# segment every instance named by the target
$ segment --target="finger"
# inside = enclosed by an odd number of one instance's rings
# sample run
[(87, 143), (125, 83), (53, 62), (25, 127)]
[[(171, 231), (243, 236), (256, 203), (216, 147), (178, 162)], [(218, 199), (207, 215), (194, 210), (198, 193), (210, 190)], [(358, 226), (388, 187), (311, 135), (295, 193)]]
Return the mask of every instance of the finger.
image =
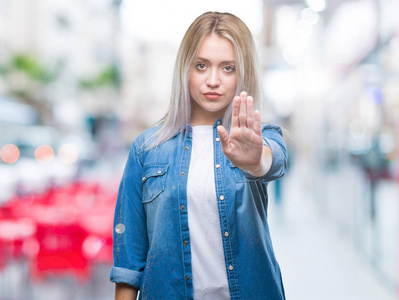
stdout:
[(239, 126), (241, 127), (245, 127), (247, 126), (246, 121), (246, 111), (247, 93), (245, 92), (241, 92), (240, 95), (240, 100), (239, 117)]
[(229, 143), (229, 138), (227, 130), (221, 125), (219, 125), (218, 127), (217, 125), (217, 129), (219, 136), (223, 152), (225, 152), (227, 150)]
[(248, 95), (247, 102), (247, 110), (246, 108), (247, 114), (247, 122), (246, 120), (247, 126), (248, 128), (253, 129), (254, 125), (254, 119), (253, 102), (253, 97), (249, 96)]
[(256, 110), (254, 114), (254, 130), (256, 134), (261, 136), (262, 134), (261, 118), (259, 110)]
[(239, 119), (238, 121), (239, 115), (240, 98), (239, 96), (235, 96), (233, 100), (233, 104), (232, 119), (232, 127), (237, 127), (239, 124)]

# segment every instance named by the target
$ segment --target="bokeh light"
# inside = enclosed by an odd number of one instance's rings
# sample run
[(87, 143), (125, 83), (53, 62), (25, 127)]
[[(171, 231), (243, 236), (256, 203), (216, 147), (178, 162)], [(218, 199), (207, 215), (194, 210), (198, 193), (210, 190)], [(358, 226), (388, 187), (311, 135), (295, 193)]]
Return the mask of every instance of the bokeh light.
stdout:
[(350, 133), (353, 138), (361, 138), (365, 135), (366, 131), (366, 125), (364, 121), (360, 119), (355, 119), (351, 121), (349, 125), (349, 131)]
[(300, 37), (305, 38), (309, 38), (311, 35), (313, 31), (312, 24), (306, 20), (299, 20), (296, 24), (296, 32)]
[(95, 257), (101, 250), (106, 244), (106, 242), (104, 239), (96, 237), (97, 236), (89, 235), (84, 241), (82, 247), (83, 253), (88, 257)]
[(6, 145), (5, 145), (1, 148), (0, 153), (1, 158), (4, 162), (8, 164), (12, 164), (18, 161), (20, 154), (19, 148), (16, 145), (12, 144), (8, 144)]
[(311, 24), (311, 25), (315, 25), (319, 20), (319, 14), (315, 11), (310, 8), (306, 8), (301, 11), (301, 16), (303, 20), (305, 20)]
[(58, 151), (58, 156), (61, 161), (66, 164), (71, 164), (75, 163), (78, 160), (79, 156), (79, 151), (76, 146), (75, 146), (71, 144), (65, 144), (61, 146)]
[(37, 147), (34, 153), (35, 159), (41, 164), (49, 164), (54, 158), (54, 151), (52, 147), (48, 145), (41, 145)]

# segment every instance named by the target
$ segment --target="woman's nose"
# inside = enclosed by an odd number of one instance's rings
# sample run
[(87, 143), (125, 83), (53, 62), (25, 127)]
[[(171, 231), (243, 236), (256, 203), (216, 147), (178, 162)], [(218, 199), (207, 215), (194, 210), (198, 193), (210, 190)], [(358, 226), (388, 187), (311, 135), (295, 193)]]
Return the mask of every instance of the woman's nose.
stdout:
[(211, 87), (216, 87), (220, 86), (221, 82), (220, 77), (217, 71), (215, 70), (211, 70), (213, 71), (210, 71), (206, 81), (206, 84)]

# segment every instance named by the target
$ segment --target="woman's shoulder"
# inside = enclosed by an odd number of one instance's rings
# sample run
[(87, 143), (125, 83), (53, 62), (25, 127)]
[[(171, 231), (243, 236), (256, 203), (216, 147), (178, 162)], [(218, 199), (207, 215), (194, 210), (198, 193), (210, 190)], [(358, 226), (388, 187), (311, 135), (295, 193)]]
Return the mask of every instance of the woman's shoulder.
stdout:
[(136, 150), (140, 152), (144, 149), (145, 149), (148, 144), (155, 138), (156, 134), (160, 129), (162, 126), (162, 124), (158, 125), (156, 125), (152, 127), (146, 129), (136, 136), (137, 137), (133, 140), (132, 145)]
[(136, 137), (134, 141), (144, 141), (144, 142), (153, 137), (156, 132), (160, 130), (163, 125), (164, 124), (159, 124), (144, 130)]

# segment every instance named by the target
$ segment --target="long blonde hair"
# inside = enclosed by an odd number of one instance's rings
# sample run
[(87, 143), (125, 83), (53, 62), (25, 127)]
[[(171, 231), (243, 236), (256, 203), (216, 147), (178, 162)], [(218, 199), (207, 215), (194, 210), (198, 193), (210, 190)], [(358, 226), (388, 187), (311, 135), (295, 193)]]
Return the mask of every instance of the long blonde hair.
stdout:
[[(237, 82), (236, 96), (242, 91), (245, 91), (254, 98), (254, 108), (260, 110), (262, 99), (259, 79), (258, 64), (254, 40), (250, 31), (243, 21), (234, 15), (229, 13), (207, 12), (197, 18), (190, 26), (184, 36), (178, 52), (175, 64), (170, 102), (168, 110), (165, 116), (159, 122), (162, 126), (154, 135), (149, 144), (148, 149), (156, 146), (170, 139), (180, 131), (181, 133), (186, 128), (190, 120), (192, 100), (189, 93), (188, 84), (189, 75), (199, 48), (203, 39), (211, 34), (215, 34), (229, 40), (233, 45), (236, 58)], [(223, 126), (229, 129), (231, 123), (232, 105), (230, 104), (225, 113), (223, 119)]]

